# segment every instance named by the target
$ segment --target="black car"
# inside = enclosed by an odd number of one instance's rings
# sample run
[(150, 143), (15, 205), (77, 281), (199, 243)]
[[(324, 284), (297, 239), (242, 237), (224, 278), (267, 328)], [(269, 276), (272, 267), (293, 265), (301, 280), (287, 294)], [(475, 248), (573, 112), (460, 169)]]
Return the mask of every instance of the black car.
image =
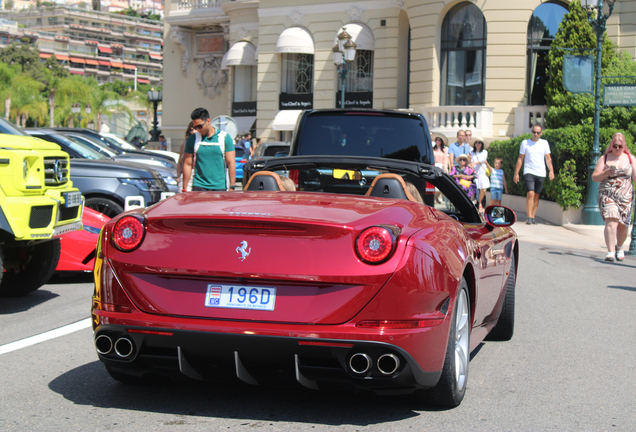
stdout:
[(276, 141), (270, 141), (268, 142), (263, 142), (256, 147), (252, 155), (252, 159), (260, 159), (272, 157), (288, 156), (290, 149), (290, 145), (288, 142)]
[(162, 162), (166, 167), (176, 169), (176, 163), (172, 157), (156, 153), (143, 151), (144, 150), (131, 150), (123, 148), (117, 141), (101, 135), (96, 131), (91, 129), (81, 128), (55, 127), (51, 129), (61, 133), (71, 132), (72, 133), (86, 135), (101, 142), (114, 152), (118, 154), (132, 154)]
[(391, 110), (357, 109), (322, 109), (303, 111), (300, 116), (291, 143), (290, 156), (303, 155), (339, 155), (380, 157), (412, 161), (434, 165), (434, 157), (429, 129), (426, 121), (420, 113)]
[[(318, 155), (379, 157), (424, 163), (434, 166), (434, 157), (429, 129), (425, 118), (419, 113), (395, 110), (361, 109), (320, 109), (318, 110), (306, 110), (301, 113), (295, 128), (289, 152), (289, 156), (309, 156)], [(429, 205), (434, 205), (435, 188), (429, 185), (425, 189), (424, 202)], [(244, 168), (244, 185), (252, 174), (252, 164), (247, 164)]]
[(72, 161), (72, 166), (75, 166), (75, 159), (110, 160), (127, 163), (131, 162), (147, 168), (151, 168), (158, 172), (167, 186), (169, 192), (179, 193), (176, 177), (176, 170), (157, 163), (147, 158), (140, 157), (134, 154), (122, 154), (110, 156), (113, 153), (105, 151), (105, 149), (97, 147), (97, 142), (92, 143), (84, 141), (93, 139), (85, 135), (78, 135), (75, 137), (70, 134), (59, 133), (51, 129), (31, 129), (25, 129), (28, 134), (54, 143), (60, 145), (64, 151), (68, 153)]
[[(162, 195), (170, 192), (167, 186), (160, 175), (156, 170), (140, 164), (118, 162), (110, 160), (73, 158), (70, 167), (72, 184), (79, 189), (84, 197), (86, 206), (106, 215), (112, 217), (124, 211), (127, 197), (142, 197), (145, 205), (150, 205), (162, 200)], [(13, 125), (6, 127), (0, 120), (0, 132), (15, 135), (30, 135)], [(90, 149), (82, 149), (85, 155), (89, 155)]]

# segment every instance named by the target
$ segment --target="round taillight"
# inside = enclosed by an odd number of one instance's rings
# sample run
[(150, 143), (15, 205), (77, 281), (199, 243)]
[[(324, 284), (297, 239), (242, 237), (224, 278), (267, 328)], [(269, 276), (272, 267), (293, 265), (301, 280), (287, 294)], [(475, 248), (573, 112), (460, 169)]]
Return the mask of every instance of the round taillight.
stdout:
[(387, 259), (393, 251), (394, 247), (395, 238), (392, 232), (388, 229), (383, 227), (375, 226), (366, 229), (360, 233), (356, 241), (356, 251), (361, 259), (365, 262), (372, 264), (377, 264)]
[(129, 252), (139, 247), (144, 237), (145, 231), (143, 223), (137, 218), (133, 216), (126, 216), (119, 220), (115, 225), (112, 235), (114, 246), (118, 249), (124, 252)]

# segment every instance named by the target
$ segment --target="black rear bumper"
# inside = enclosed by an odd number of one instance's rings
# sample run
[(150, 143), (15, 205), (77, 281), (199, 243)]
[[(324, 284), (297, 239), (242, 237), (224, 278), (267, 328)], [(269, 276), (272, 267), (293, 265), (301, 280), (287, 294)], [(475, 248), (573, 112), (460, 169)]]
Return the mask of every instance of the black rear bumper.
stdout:
[[(332, 387), (370, 390), (380, 394), (409, 393), (417, 389), (433, 387), (439, 380), (442, 371), (429, 372), (423, 371), (411, 356), (399, 347), (379, 342), (352, 340), (333, 340), (186, 331), (153, 328), (104, 325), (97, 328), (94, 336), (95, 340), (106, 335), (112, 342), (113, 348), (107, 352), (98, 353), (99, 359), (116, 371), (137, 376), (155, 374), (176, 377), (184, 375), (197, 380), (238, 380), (257, 385), (274, 385), (278, 386), (299, 385), (314, 389)], [(378, 358), (384, 354), (393, 354), (400, 364), (392, 374), (382, 373), (378, 367)], [(370, 363), (368, 371), (356, 374), (350, 366), (351, 356), (357, 353), (367, 354)], [(131, 354), (126, 357), (128, 345), (124, 340), (119, 345), (119, 354), (115, 348), (116, 342), (125, 337), (132, 342)], [(137, 331), (154, 333), (134, 333)]]

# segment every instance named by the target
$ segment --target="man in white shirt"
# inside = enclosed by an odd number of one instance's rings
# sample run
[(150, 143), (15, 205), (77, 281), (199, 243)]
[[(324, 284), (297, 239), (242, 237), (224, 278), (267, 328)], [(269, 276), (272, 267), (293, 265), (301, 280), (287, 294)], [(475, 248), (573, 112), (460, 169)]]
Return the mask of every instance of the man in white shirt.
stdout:
[(526, 205), (527, 213), (527, 217), (526, 224), (536, 224), (535, 217), (538, 207), (539, 197), (546, 175), (546, 164), (549, 170), (549, 179), (553, 181), (554, 175), (550, 152), (549, 144), (546, 140), (540, 139), (542, 132), (542, 127), (537, 124), (532, 127), (532, 139), (521, 142), (520, 154), (517, 162), (513, 179), (514, 183), (517, 184), (519, 180), (519, 172), (523, 163), (524, 169), (524, 180), (527, 191)]

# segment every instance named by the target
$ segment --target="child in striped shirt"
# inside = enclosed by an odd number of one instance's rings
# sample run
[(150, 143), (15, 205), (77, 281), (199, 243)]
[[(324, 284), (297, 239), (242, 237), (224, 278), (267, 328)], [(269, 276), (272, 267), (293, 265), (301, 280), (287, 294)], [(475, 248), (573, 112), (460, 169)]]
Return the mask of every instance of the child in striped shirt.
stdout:
[(503, 164), (503, 159), (499, 157), (495, 159), (494, 164), (495, 166), (490, 175), (490, 183), (491, 201), (490, 205), (501, 205), (502, 196), (505, 188), (505, 193), (508, 194), (508, 191), (505, 177), (503, 169), (501, 168)]

